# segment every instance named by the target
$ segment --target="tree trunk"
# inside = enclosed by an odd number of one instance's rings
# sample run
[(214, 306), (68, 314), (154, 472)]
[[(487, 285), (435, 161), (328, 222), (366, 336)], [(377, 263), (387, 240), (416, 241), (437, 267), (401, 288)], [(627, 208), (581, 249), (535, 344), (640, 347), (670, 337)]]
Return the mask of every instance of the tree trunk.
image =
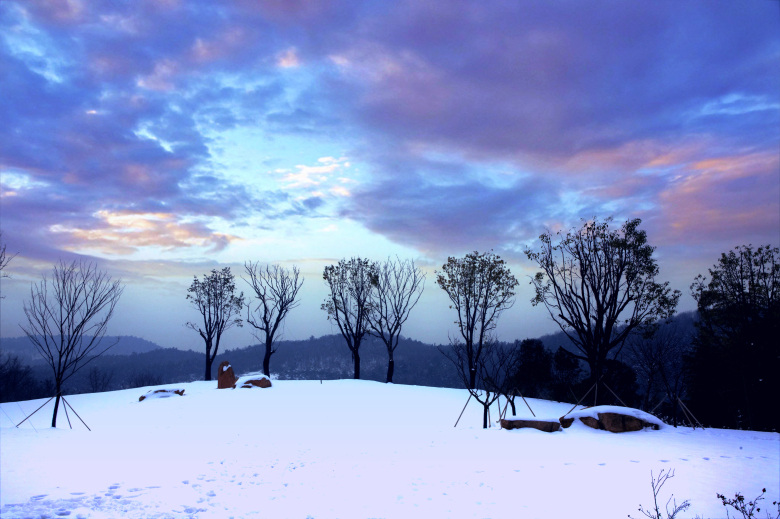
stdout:
[(386, 383), (392, 383), (393, 381), (394, 367), (394, 363), (393, 354), (392, 350), (389, 350), (389, 360), (387, 374)]
[(598, 384), (601, 374), (602, 363), (598, 353), (596, 355), (595, 362), (591, 366), (591, 378), (594, 386), (594, 395), (593, 406), (598, 406)]
[(59, 383), (57, 383), (56, 388), (56, 396), (54, 410), (51, 427), (56, 428), (56, 422), (58, 411), (58, 409), (61, 397), (61, 387)]
[(263, 361), (263, 372), (265, 375), (270, 377), (270, 360), (272, 353), (272, 346), (271, 342), (267, 340), (266, 345), (265, 353)]
[[(475, 367), (471, 366), (469, 368), (469, 388), (467, 389), (475, 389), (476, 379), (476, 371)], [(471, 364), (471, 361), (468, 362)]]
[(205, 377), (204, 381), (212, 381), (211, 373), (212, 369), (211, 370), (214, 359), (210, 354), (210, 347), (207, 347), (206, 352), (206, 358)]
[(354, 379), (360, 379), (360, 359), (358, 351), (354, 351), (353, 353), (354, 365)]
[(509, 401), (511, 406), (512, 414), (512, 416), (516, 416), (516, 410), (514, 401), (514, 397), (512, 397)]
[(487, 429), (488, 427), (488, 405), (483, 404), (483, 429)]

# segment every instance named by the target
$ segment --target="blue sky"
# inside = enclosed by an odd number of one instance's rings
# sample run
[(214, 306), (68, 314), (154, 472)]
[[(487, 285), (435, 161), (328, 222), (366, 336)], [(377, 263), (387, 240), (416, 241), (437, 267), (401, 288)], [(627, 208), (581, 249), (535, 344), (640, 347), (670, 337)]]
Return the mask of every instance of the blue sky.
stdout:
[[(428, 342), (445, 342), (453, 320), (432, 272), (450, 256), (491, 249), (506, 258), (521, 284), (516, 306), (504, 316), (497, 332), (507, 340), (555, 330), (544, 314), (531, 306), (526, 277), (534, 272), (521, 251), (547, 229), (565, 229), (591, 217), (642, 218), (661, 265), (661, 277), (683, 291), (724, 252), (739, 244), (780, 244), (780, 3), (772, 1), (630, 2), (365, 2), (140, 0), (135, 2), (43, 0), (0, 4), (0, 214), (4, 241), (16, 256), (3, 283), (2, 336), (18, 336), (22, 303), (31, 283), (59, 259), (90, 258), (128, 284), (110, 332), (141, 336), (167, 346), (198, 347), (198, 338), (182, 326), (192, 316), (184, 298), (191, 277), (227, 264), (239, 275), (246, 260), (299, 265), (306, 279), (301, 307), (292, 314), (285, 336), (295, 339), (332, 332), (319, 305), (325, 294), (322, 267), (348, 256), (412, 258), (429, 272), (425, 294), (405, 333)], [(232, 333), (236, 346), (253, 342), (246, 330)], [(687, 295), (681, 309), (694, 307)]]

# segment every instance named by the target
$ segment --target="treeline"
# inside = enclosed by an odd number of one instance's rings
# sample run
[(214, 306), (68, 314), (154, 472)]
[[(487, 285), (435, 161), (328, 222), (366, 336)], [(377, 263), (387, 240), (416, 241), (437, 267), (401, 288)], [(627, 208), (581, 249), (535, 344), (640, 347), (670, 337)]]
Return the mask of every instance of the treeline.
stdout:
[[(148, 352), (116, 355), (112, 348), (107, 354), (93, 358), (85, 369), (78, 372), (65, 383), (64, 394), (109, 391), (154, 385), (202, 380), (203, 353), (172, 348), (164, 349), (146, 341), (153, 346)], [(573, 402), (574, 395), (583, 396), (587, 367), (566, 355), (561, 347), (570, 347), (570, 340), (561, 332), (536, 339), (499, 344), (506, 347), (526, 349), (520, 359), (520, 377), (518, 387), (525, 396)], [(354, 366), (339, 334), (294, 341), (279, 341), (274, 359), (273, 377), (283, 380), (332, 380), (352, 377)], [(34, 362), (24, 361), (34, 349), (25, 338), (3, 339), (0, 348), (0, 401), (5, 402), (47, 397), (52, 393), (51, 369), (40, 359)], [(439, 346), (401, 337), (395, 354), (396, 368), (394, 383), (411, 385), (458, 388), (462, 386), (449, 362), (439, 349), (448, 350), (449, 345)], [(361, 379), (385, 382), (387, 358), (385, 346), (379, 339), (369, 337), (364, 344)], [(607, 382), (625, 401), (635, 404), (643, 399), (648, 384), (630, 368), (614, 370)], [(217, 355), (217, 363), (229, 360), (237, 374), (262, 371), (265, 345), (257, 344), (246, 348), (230, 350)], [(693, 329), (693, 313), (678, 315), (675, 319), (689, 336)], [(117, 346), (129, 338), (121, 337)], [(626, 355), (623, 359), (627, 364), (631, 362)], [(122, 352), (131, 347), (126, 344)], [(614, 398), (607, 401), (617, 403)]]
[[(0, 398), (7, 400), (47, 395), (57, 395), (52, 425), (56, 427), (56, 409), (63, 392), (97, 391), (212, 378), (212, 364), (229, 356), (239, 373), (261, 369), (268, 375), (274, 354), (273, 372), (281, 378), (360, 378), (410, 384), (466, 388), (485, 408), (484, 427), (490, 403), (501, 395), (511, 400), (516, 393), (594, 405), (617, 403), (669, 416), (673, 424), (701, 422), (708, 425), (766, 430), (780, 429), (773, 396), (780, 393), (780, 359), (777, 340), (780, 323), (780, 249), (769, 246), (740, 246), (721, 257), (705, 277), (697, 275), (689, 289), (697, 304), (697, 318), (674, 318), (681, 292), (659, 280), (659, 268), (639, 219), (629, 220), (615, 230), (611, 218), (584, 222), (581, 228), (540, 235), (540, 248), (523, 250), (538, 270), (532, 279), (535, 295), (530, 304), (544, 306), (563, 332), (545, 339), (501, 343), (497, 326), (502, 313), (516, 304), (517, 281), (506, 262), (491, 251), (450, 258), (435, 274), (435, 286), (446, 293), (457, 330), (446, 345), (435, 348), (402, 338), (401, 329), (424, 291), (425, 275), (411, 260), (390, 259), (381, 263), (358, 257), (324, 267), (323, 278), (329, 290), (321, 309), (342, 335), (304, 341), (279, 341), (276, 335), (288, 313), (299, 305), (298, 292), (304, 281), (296, 267), (289, 270), (278, 265), (245, 264), (244, 282), (252, 288), (248, 299), (236, 285), (235, 275), (226, 267), (194, 279), (185, 297), (203, 318), (186, 325), (201, 336), (205, 349), (205, 376), (202, 371), (203, 355), (172, 350), (150, 351), (116, 362), (117, 356), (96, 359), (105, 351), (105, 330), (124, 287), (93, 264), (82, 262), (55, 265), (52, 276), (32, 286), (30, 300), (23, 302), (28, 325), (22, 327), (53, 375), (49, 378), (42, 367), (26, 365), (18, 356), (6, 355), (0, 359)], [(219, 351), (222, 334), (232, 327), (246, 324), (255, 328), (264, 344), (227, 354)]]
[[(728, 399), (734, 388), (720, 379), (713, 382), (719, 386), (708, 393), (698, 380), (713, 370), (711, 364), (698, 362), (697, 343), (699, 339), (698, 315), (695, 311), (677, 314), (669, 323), (663, 323), (652, 338), (635, 337), (629, 340), (618, 358), (609, 361), (602, 382), (607, 391), (598, 399), (601, 404), (626, 405), (653, 412), (670, 424), (692, 425), (675, 401), (678, 396), (707, 427), (750, 428), (745, 403)], [(94, 358), (87, 367), (69, 379), (63, 390), (64, 394), (90, 393), (202, 380), (203, 353), (158, 347), (150, 351), (125, 355), (109, 354)], [(518, 350), (512, 383), (523, 396), (573, 403), (581, 399), (590, 388), (587, 366), (567, 353), (572, 342), (561, 332), (534, 339), (498, 343), (501, 348)], [(332, 380), (352, 377), (354, 366), (339, 334), (296, 341), (282, 341), (277, 344), (273, 374), (279, 380)], [(463, 388), (462, 383), (444, 354), (451, 346), (437, 346), (401, 337), (395, 356), (397, 367), (394, 383), (436, 387)], [(0, 402), (19, 401), (51, 396), (54, 388), (50, 368), (40, 361), (31, 366), (12, 353), (3, 351), (0, 355)], [(362, 379), (385, 382), (387, 355), (384, 342), (370, 337), (363, 346)], [(218, 363), (228, 359), (238, 375), (262, 371), (265, 345), (257, 345), (224, 352), (217, 357)], [(776, 424), (759, 425), (762, 430), (777, 430)], [(1, 346), (18, 340), (4, 338)], [(23, 354), (25, 349), (21, 348), (13, 352)]]
[[(198, 352), (159, 348), (152, 351), (121, 356), (107, 354), (92, 359), (88, 366), (78, 372), (65, 383), (62, 393), (67, 394), (116, 390), (151, 385), (203, 380), (203, 354)], [(345, 351), (341, 336), (330, 335), (299, 341), (281, 341), (276, 346), (273, 376), (283, 380), (332, 380), (352, 377), (353, 362)], [(398, 367), (395, 383), (441, 387), (457, 387), (457, 380), (436, 346), (401, 337), (396, 360)], [(0, 401), (6, 402), (51, 396), (51, 370), (45, 363), (37, 362), (31, 366), (15, 355), (4, 352), (0, 354)], [(262, 371), (265, 345), (258, 345), (222, 352), (216, 358), (217, 365), (224, 360), (230, 361), (237, 374)], [(387, 362), (387, 355), (383, 345), (378, 339), (370, 339), (365, 343), (362, 379), (385, 381)]]

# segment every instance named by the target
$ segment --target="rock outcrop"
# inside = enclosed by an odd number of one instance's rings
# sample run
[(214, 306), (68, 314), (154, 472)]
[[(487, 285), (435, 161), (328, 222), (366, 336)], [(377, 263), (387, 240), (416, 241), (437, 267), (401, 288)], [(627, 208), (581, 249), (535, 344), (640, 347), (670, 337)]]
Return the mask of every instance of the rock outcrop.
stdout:
[(238, 379), (235, 375), (231, 365), (230, 365), (229, 361), (224, 361), (220, 363), (218, 370), (218, 389), (229, 388), (235, 388)]
[(659, 430), (663, 423), (655, 417), (645, 412), (631, 408), (612, 406), (597, 406), (576, 411), (560, 417), (559, 421), (563, 428), (567, 428), (571, 426), (575, 419), (579, 419), (582, 423), (591, 428), (616, 433), (639, 431), (649, 427), (655, 430)]

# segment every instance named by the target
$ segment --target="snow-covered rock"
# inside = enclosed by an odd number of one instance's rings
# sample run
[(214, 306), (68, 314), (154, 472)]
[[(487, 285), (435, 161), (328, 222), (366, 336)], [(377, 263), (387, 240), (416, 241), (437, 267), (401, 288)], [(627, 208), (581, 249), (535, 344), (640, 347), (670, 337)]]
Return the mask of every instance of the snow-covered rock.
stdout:
[(159, 389), (157, 390), (149, 390), (146, 394), (139, 397), (139, 402), (148, 399), (163, 398), (167, 398), (176, 395), (183, 396), (186, 389)]
[(617, 406), (596, 406), (568, 413), (560, 418), (560, 422), (563, 427), (568, 428), (576, 418), (591, 428), (606, 430), (612, 432), (624, 432), (637, 431), (649, 427), (657, 430), (665, 425), (661, 420), (650, 414), (637, 409)]

